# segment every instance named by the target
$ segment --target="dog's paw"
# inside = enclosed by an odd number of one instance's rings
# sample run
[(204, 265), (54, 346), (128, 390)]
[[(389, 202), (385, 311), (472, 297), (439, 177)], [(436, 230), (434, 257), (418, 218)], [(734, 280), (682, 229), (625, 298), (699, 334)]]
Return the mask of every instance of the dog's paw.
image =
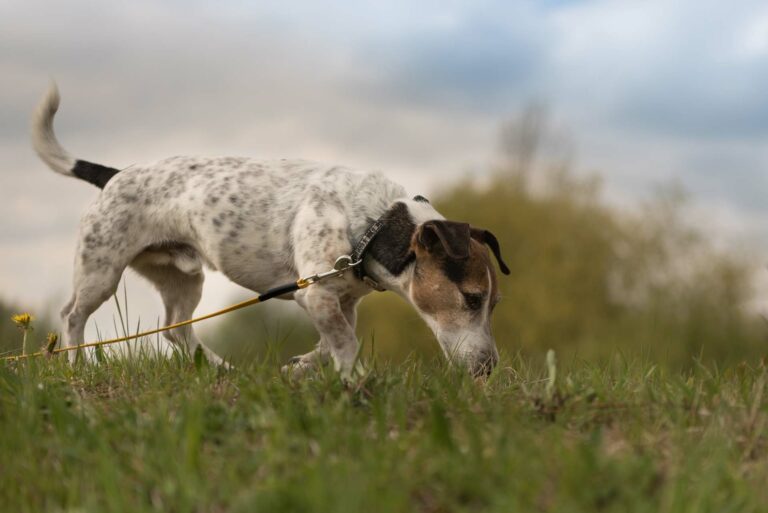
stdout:
[(350, 366), (340, 368), (339, 373), (341, 380), (347, 385), (354, 386), (363, 380), (364, 380), (367, 375), (367, 371), (361, 360), (356, 360), (354, 364)]
[(325, 364), (327, 359), (318, 354), (317, 350), (316, 350), (309, 353), (292, 357), (287, 364), (281, 367), (281, 372), (285, 375), (292, 378), (302, 378), (313, 371)]
[(234, 368), (232, 364), (219, 356), (208, 348), (200, 344), (194, 350), (192, 354), (193, 359), (197, 360), (198, 358), (205, 359), (209, 365), (225, 370), (230, 370)]

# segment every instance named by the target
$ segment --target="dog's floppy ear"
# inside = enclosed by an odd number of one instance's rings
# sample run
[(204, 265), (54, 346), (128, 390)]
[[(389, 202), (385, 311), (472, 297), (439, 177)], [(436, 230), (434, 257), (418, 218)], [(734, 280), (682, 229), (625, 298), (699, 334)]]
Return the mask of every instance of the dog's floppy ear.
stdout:
[(510, 270), (502, 259), (500, 247), (498, 240), (490, 231), (473, 227), (471, 230), (471, 237), (480, 242), (489, 246), (493, 253), (499, 265), (501, 272), (506, 275), (510, 275)]
[(470, 244), (470, 225), (466, 223), (438, 220), (424, 222), (419, 228), (417, 235), (417, 239), (418, 243), (431, 253), (443, 253), (449, 258), (455, 260), (461, 260), (469, 258)]

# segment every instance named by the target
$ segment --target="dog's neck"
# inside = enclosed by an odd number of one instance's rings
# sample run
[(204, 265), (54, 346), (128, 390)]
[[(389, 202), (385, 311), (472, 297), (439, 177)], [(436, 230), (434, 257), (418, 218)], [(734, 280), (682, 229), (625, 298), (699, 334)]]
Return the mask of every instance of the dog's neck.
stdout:
[(412, 238), (417, 227), (428, 220), (445, 219), (429, 202), (403, 198), (395, 201), (383, 216), (385, 225), (373, 240), (368, 248), (364, 264), (367, 274), (386, 290), (390, 290), (403, 296), (407, 296), (413, 274), (414, 264), (414, 255), (411, 248)]

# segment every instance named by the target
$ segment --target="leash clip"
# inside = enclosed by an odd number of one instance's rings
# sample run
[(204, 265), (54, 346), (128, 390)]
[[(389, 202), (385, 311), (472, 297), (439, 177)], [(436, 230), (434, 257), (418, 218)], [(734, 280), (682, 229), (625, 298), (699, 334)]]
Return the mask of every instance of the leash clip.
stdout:
[(336, 259), (333, 269), (341, 272), (345, 271), (360, 264), (363, 260), (359, 259), (357, 261), (353, 261), (352, 257), (348, 255), (342, 255)]
[(362, 260), (353, 261), (352, 257), (348, 255), (343, 255), (337, 258), (332, 269), (328, 271), (310, 276), (301, 280), (303, 287), (313, 284), (330, 277), (340, 276), (350, 269), (360, 264)]

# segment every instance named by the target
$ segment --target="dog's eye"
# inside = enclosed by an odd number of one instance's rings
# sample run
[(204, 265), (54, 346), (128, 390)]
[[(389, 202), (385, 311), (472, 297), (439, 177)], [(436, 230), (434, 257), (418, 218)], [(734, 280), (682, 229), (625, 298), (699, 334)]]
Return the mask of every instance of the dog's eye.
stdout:
[(476, 293), (462, 292), (466, 305), (470, 310), (479, 310), (482, 308), (485, 295), (484, 293)]

